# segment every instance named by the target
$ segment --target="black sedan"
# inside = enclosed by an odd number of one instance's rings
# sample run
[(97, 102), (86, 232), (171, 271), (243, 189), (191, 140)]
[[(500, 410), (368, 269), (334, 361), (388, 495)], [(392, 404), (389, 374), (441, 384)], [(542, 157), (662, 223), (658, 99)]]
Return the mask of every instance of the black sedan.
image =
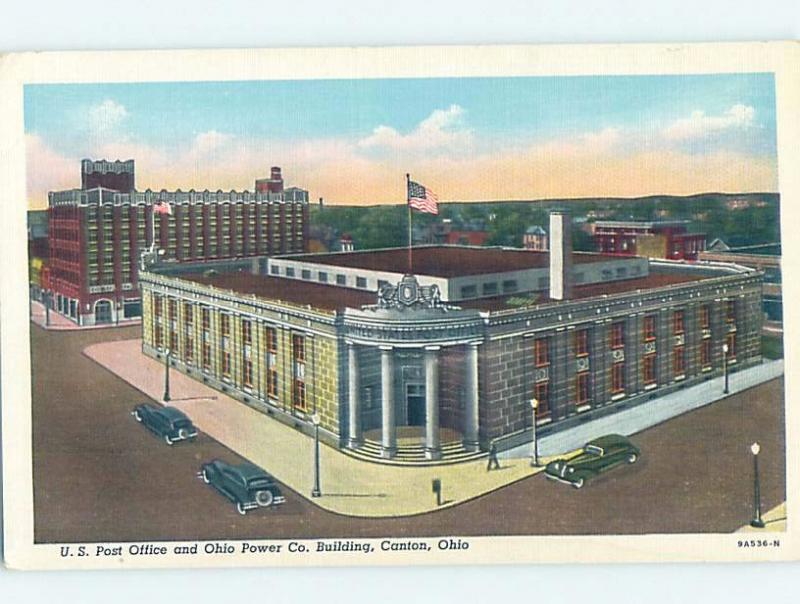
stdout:
[(209, 484), (235, 504), (238, 512), (243, 515), (250, 510), (262, 507), (271, 507), (284, 503), (285, 499), (273, 477), (255, 465), (248, 463), (233, 465), (221, 460), (214, 460), (203, 465), (199, 474), (205, 483)]
[(157, 435), (163, 438), (168, 445), (172, 445), (176, 442), (197, 438), (197, 430), (187, 416), (176, 408), (157, 406), (149, 404), (140, 404), (132, 412), (133, 417)]
[(547, 478), (568, 484), (578, 489), (582, 487), (586, 481), (608, 470), (624, 463), (631, 464), (636, 462), (641, 452), (627, 437), (617, 434), (613, 434), (600, 437), (587, 443), (578, 455), (570, 459), (562, 458), (548, 463), (545, 469), (545, 474)]

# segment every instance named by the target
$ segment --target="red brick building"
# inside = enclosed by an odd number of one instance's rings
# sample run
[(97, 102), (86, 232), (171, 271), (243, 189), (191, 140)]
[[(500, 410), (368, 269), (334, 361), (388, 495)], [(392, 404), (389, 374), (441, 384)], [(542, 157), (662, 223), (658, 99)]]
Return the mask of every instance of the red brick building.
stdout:
[(687, 233), (689, 221), (596, 221), (594, 235), (596, 251), (601, 253), (621, 255), (635, 255), (676, 260), (696, 260), (699, 253), (706, 249), (706, 237), (704, 233)]
[[(161, 258), (180, 262), (247, 257), (307, 251), (308, 229), (308, 191), (293, 187), (284, 190), (279, 168), (272, 168), (272, 177), (262, 191), (135, 191), (133, 161), (114, 162), (83, 160), (82, 165), (82, 183), (90, 187), (49, 193), (50, 284), (54, 309), (82, 325), (89, 325), (139, 319), (141, 312), (138, 272), (142, 253), (154, 246)], [(155, 207), (166, 210), (160, 214)]]

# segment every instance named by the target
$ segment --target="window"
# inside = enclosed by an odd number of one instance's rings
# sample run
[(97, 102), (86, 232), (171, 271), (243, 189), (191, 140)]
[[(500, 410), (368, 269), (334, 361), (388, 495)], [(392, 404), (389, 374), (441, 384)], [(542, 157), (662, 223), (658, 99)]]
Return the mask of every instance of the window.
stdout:
[(581, 405), (588, 403), (589, 399), (589, 371), (578, 373), (576, 377), (576, 404)]
[(652, 341), (656, 340), (656, 317), (652, 315), (644, 317), (644, 341)]
[(250, 320), (246, 319), (242, 319), (241, 323), (242, 335), (242, 382), (245, 387), (252, 387), (253, 383), (252, 341), (252, 324)]
[(336, 277), (336, 281), (337, 285), (346, 285), (346, 276), (342, 274), (337, 274)]
[(477, 285), (465, 285), (467, 286), (462, 286), (460, 290), (461, 294), (461, 298), (473, 298), (477, 296)]
[(498, 291), (498, 287), (496, 282), (492, 282), (490, 283), (484, 283), (482, 286), (482, 291), (483, 295), (496, 295)]
[(220, 321), (221, 325), (220, 330), (220, 351), (221, 371), (223, 378), (230, 378), (231, 370), (230, 334), (230, 315), (224, 314), (220, 314)]
[(204, 371), (210, 371), (211, 367), (211, 361), (210, 326), (210, 317), (211, 313), (209, 308), (201, 308), (201, 315), (202, 339), (201, 345), (202, 351), (202, 366)]
[(319, 271), (318, 276), (318, 278), (319, 282), (326, 283), (328, 282), (328, 274), (327, 272)]
[(673, 314), (673, 328), (674, 334), (684, 334), (684, 310), (675, 310)]
[(267, 356), (266, 360), (267, 370), (267, 392), (270, 397), (277, 397), (278, 393), (278, 382), (277, 359), (278, 346), (277, 343), (277, 329), (272, 327), (266, 327), (266, 346)]
[(177, 354), (178, 350), (178, 341), (177, 318), (177, 300), (171, 298), (168, 302), (168, 306), (169, 338), (169, 349), (173, 354)]
[(586, 356), (589, 354), (588, 339), (588, 329), (580, 329), (575, 332), (575, 350), (576, 356)]
[(708, 305), (705, 305), (700, 308), (700, 329), (710, 329), (710, 309)]
[(726, 342), (728, 347), (728, 351), (727, 355), (729, 361), (736, 359), (737, 350), (736, 349), (736, 333), (729, 333), (726, 337)]
[(651, 385), (656, 383), (656, 354), (646, 354), (643, 359), (643, 381), (646, 386)]
[(727, 300), (726, 303), (726, 323), (730, 324), (734, 324), (736, 320), (736, 315), (735, 300)]
[(293, 267), (286, 267), (286, 276), (289, 277), (294, 277), (295, 275), (295, 271)]
[(549, 353), (548, 338), (539, 338), (534, 341), (535, 361), (537, 367), (545, 366), (549, 364)]
[(271, 274), (278, 275), (280, 275), (280, 266), (274, 264), (270, 266), (270, 270)]
[(154, 315), (155, 320), (154, 329), (154, 342), (156, 347), (160, 349), (163, 345), (163, 334), (162, 330), (163, 314), (163, 297), (156, 295), (153, 297)]
[(550, 414), (549, 399), (549, 383), (545, 380), (544, 382), (540, 382), (535, 385), (535, 397), (538, 401), (538, 405), (536, 409), (536, 418), (538, 419), (548, 417)]
[(381, 290), (384, 286), (389, 285), (388, 281), (379, 279), (377, 282), (378, 291), (379, 290)]
[(611, 348), (624, 348), (624, 322), (620, 321), (612, 324), (611, 327)]
[(302, 411), (306, 411), (307, 407), (305, 377), (305, 362), (306, 358), (305, 343), (305, 337), (298, 334), (292, 334), (292, 341), (293, 369), (293, 403), (294, 407)]
[(673, 373), (676, 378), (685, 375), (685, 363), (684, 346), (676, 346), (673, 350)]
[(711, 368), (711, 341), (708, 337), (707, 339), (702, 340), (701, 344), (700, 353), (700, 360), (701, 368)]
[(356, 287), (361, 288), (366, 288), (367, 286), (367, 279), (364, 277), (356, 277)]
[(518, 284), (516, 280), (507, 280), (502, 282), (503, 293), (512, 293), (518, 291)]
[(194, 306), (188, 302), (184, 304), (183, 324), (184, 338), (184, 358), (187, 363), (192, 363), (194, 356), (194, 335), (193, 331), (194, 325)]
[(302, 279), (306, 280), (310, 280), (311, 278), (311, 271), (307, 269), (302, 269), (301, 271), (301, 275)]
[(624, 362), (620, 362), (612, 364), (612, 384), (611, 388), (612, 394), (617, 394), (624, 393), (625, 387)]

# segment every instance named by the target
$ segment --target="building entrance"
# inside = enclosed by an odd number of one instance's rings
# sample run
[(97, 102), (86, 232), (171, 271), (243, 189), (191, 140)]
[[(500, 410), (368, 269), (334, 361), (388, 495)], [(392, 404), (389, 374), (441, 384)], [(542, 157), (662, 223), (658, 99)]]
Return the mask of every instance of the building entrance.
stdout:
[(95, 305), (95, 324), (108, 323), (112, 322), (112, 315), (111, 302), (107, 300), (100, 300)]
[(426, 414), (425, 413), (425, 386), (422, 384), (407, 384), (406, 391), (407, 415), (407, 425), (412, 426), (421, 426), (425, 425)]

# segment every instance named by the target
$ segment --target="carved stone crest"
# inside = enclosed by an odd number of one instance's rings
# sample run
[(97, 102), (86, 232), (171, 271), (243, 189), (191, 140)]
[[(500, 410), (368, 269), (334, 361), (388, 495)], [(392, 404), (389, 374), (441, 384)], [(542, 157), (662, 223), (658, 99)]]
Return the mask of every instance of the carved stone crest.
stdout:
[(378, 293), (378, 308), (437, 308), (446, 309), (446, 306), (442, 304), (440, 291), (437, 285), (421, 286), (414, 275), (405, 275), (397, 285), (386, 284), (381, 287)]

